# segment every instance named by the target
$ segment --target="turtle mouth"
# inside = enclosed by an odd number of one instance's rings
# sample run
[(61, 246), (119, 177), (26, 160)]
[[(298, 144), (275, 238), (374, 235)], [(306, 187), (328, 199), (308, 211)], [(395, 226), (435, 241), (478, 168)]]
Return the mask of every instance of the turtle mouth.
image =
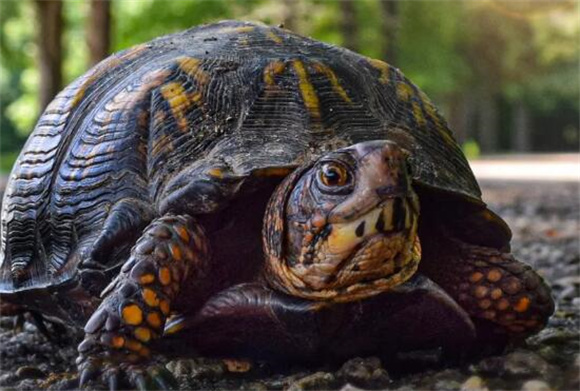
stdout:
[(387, 199), (358, 217), (343, 223), (329, 223), (325, 230), (325, 235), (320, 236), (313, 245), (311, 253), (315, 255), (311, 262), (301, 263), (297, 271), (302, 281), (313, 291), (330, 293), (334, 301), (350, 301), (374, 295), (402, 283), (412, 276), (417, 269), (420, 257), (420, 247), (417, 235), (418, 205), (414, 196)]

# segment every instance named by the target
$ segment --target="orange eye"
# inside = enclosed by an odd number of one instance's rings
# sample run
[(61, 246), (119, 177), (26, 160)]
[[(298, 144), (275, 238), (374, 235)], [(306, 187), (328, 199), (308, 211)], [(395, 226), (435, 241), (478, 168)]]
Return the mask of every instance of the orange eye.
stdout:
[(349, 175), (347, 169), (343, 165), (333, 162), (323, 164), (320, 171), (320, 179), (322, 183), (326, 186), (331, 187), (343, 186), (347, 183), (349, 179)]

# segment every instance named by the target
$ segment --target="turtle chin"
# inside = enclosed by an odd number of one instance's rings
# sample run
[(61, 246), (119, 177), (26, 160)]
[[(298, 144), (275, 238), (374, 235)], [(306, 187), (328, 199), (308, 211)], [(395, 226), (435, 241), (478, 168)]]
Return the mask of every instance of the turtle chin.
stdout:
[(420, 247), (417, 229), (418, 212), (413, 198), (388, 199), (362, 215), (349, 221), (333, 222), (329, 219), (328, 224), (324, 230), (327, 234), (319, 236), (311, 251), (305, 253), (300, 261), (294, 265), (293, 272), (309, 289), (305, 290), (310, 298), (323, 298), (339, 302), (354, 301), (375, 295), (403, 283), (416, 272), (420, 258)]

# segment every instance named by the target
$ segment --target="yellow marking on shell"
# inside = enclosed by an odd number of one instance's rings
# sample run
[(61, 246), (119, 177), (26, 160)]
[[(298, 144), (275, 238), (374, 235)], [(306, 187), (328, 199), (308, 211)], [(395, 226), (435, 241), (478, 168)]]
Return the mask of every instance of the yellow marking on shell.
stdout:
[(304, 104), (312, 117), (316, 120), (319, 120), (321, 116), (320, 111), (320, 103), (317, 95), (308, 77), (307, 71), (303, 63), (299, 60), (293, 60), (293, 66), (299, 81), (299, 87), (302, 97)]
[(158, 313), (154, 312), (152, 312), (146, 315), (148, 316), (146, 317), (147, 321), (148, 324), (156, 328), (160, 328), (162, 323), (161, 319)]
[(145, 288), (142, 293), (143, 298), (146, 304), (151, 307), (157, 307), (159, 304), (159, 299), (156, 293), (156, 292), (151, 289), (147, 288)]
[(236, 33), (247, 33), (251, 32), (256, 28), (253, 26), (242, 26), (236, 27), (228, 26), (218, 30), (219, 34)]
[(475, 273), (471, 274), (470, 278), (469, 278), (471, 282), (475, 283), (479, 281), (483, 278), (483, 274), (480, 272), (473, 272)]
[(115, 56), (111, 56), (100, 63), (95, 67), (89, 75), (87, 75), (72, 99), (71, 103), (71, 107), (76, 107), (85, 95), (88, 88), (98, 79), (104, 74), (108, 71), (112, 70), (118, 66), (122, 64), (122, 60)]
[(124, 346), (125, 340), (122, 336), (114, 336), (111, 343), (114, 348), (120, 348)]
[(272, 177), (276, 178), (277, 177), (281, 177), (279, 178), (285, 177), (290, 174), (293, 170), (293, 168), (277, 167), (271, 167), (269, 168), (257, 169), (252, 172), (253, 176), (258, 177)]
[(423, 114), (423, 112), (419, 104), (415, 101), (413, 101), (412, 104), (413, 115), (415, 120), (416, 121), (418, 126), (423, 127), (426, 125), (426, 120)]
[(186, 93), (184, 88), (180, 83), (172, 82), (164, 85), (159, 89), (163, 97), (169, 104), (173, 115), (177, 123), (179, 128), (183, 131), (187, 130), (188, 126), (188, 122), (186, 116), (186, 112), (187, 110), (195, 100), (191, 94)]
[(413, 96), (414, 95), (414, 91), (413, 89), (408, 83), (404, 82), (398, 82), (396, 86), (396, 91), (398, 99), (405, 102), (409, 101)]
[(514, 307), (515, 311), (521, 313), (527, 311), (529, 307), (531, 302), (529, 298), (527, 297), (521, 297)]
[(165, 286), (171, 283), (171, 271), (166, 267), (162, 267), (159, 271), (159, 280), (161, 284)]
[(330, 82), (334, 91), (347, 103), (352, 103), (352, 101), (345, 90), (341, 85), (336, 75), (331, 68), (325, 65), (319, 63), (315, 63), (314, 67), (317, 71), (323, 74)]
[(498, 269), (494, 269), (496, 268), (492, 269), (487, 273), (487, 280), (491, 282), (495, 282), (499, 281), (502, 277), (502, 272)]
[(149, 284), (153, 282), (155, 280), (155, 276), (152, 274), (145, 274), (139, 277), (139, 282), (142, 284)]
[(270, 30), (266, 33), (266, 35), (267, 37), (277, 44), (281, 44), (283, 42), (282, 38), (275, 34), (274, 31)]
[(161, 300), (159, 306), (161, 310), (164, 315), (168, 315), (170, 311), (170, 306), (168, 301), (166, 300)]
[(123, 61), (134, 59), (138, 57), (142, 52), (149, 48), (150, 47), (146, 44), (140, 44), (128, 49), (124, 52), (120, 54), (119, 59)]
[(388, 84), (389, 80), (390, 65), (383, 61), (375, 59), (368, 59), (369, 62), (371, 66), (380, 71), (381, 77), (380, 75), (379, 81), (384, 84)]
[(448, 128), (443, 119), (438, 113), (436, 108), (423, 91), (419, 91), (419, 99), (423, 102), (423, 106), (428, 116), (434, 125), (439, 134), (443, 137), (444, 141), (449, 145), (455, 145), (456, 143)]
[(151, 338), (151, 330), (145, 327), (137, 327), (134, 332), (135, 337), (139, 340), (143, 342), (148, 342)]
[(138, 325), (142, 323), (143, 318), (143, 314), (140, 308), (135, 304), (131, 304), (126, 306), (122, 310), (122, 317), (125, 323), (132, 325)]
[(201, 63), (200, 59), (189, 57), (181, 57), (176, 60), (180, 69), (187, 74), (192, 78), (202, 85), (207, 84), (210, 79), (210, 75), (200, 67)]
[(169, 249), (174, 260), (179, 261), (182, 259), (182, 254), (181, 249), (178, 245), (174, 244), (173, 244), (169, 246)]
[(275, 85), (275, 77), (280, 74), (284, 72), (286, 65), (283, 61), (272, 61), (264, 68), (263, 75), (264, 81), (266, 85), (271, 86)]

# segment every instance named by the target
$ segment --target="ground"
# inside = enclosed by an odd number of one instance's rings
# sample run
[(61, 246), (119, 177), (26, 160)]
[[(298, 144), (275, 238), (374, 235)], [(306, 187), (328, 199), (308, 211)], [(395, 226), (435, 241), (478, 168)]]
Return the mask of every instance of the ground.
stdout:
[[(338, 367), (304, 368), (290, 368), (275, 371), (265, 365), (256, 365), (247, 372), (230, 371), (232, 366), (218, 360), (196, 359), (171, 361), (166, 366), (179, 379), (182, 389), (291, 389), (369, 389), (409, 390), (418, 389), (443, 390), (482, 390), (486, 389), (545, 390), (553, 389), (574, 390), (580, 389), (580, 339), (579, 331), (580, 287), (579, 230), (580, 212), (578, 183), (536, 182), (509, 182), (488, 181), (481, 183), (485, 201), (510, 224), (514, 234), (512, 248), (518, 258), (531, 264), (551, 284), (558, 307), (547, 328), (518, 346), (512, 346), (503, 354), (452, 365), (438, 360), (437, 352), (424, 352), (402, 358), (416, 362), (413, 373), (402, 373), (392, 369), (385, 369), (377, 358), (354, 358)], [(0, 323), (0, 388), (31, 389), (69, 389), (75, 387), (75, 381), (59, 374), (73, 370), (77, 344), (53, 345), (42, 336), (32, 324), (26, 323), (22, 332), (14, 332), (12, 318), (3, 318)], [(64, 338), (70, 342), (80, 337), (68, 331)]]

